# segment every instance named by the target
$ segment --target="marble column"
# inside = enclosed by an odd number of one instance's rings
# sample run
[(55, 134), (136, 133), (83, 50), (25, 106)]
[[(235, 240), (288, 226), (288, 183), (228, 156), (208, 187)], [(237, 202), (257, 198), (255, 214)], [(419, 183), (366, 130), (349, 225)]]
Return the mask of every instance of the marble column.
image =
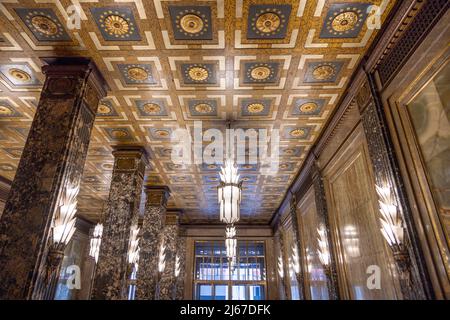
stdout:
[(109, 196), (106, 207), (104, 227), (98, 262), (95, 274), (92, 299), (107, 300), (112, 300), (127, 299), (127, 289), (129, 275), (128, 252), (131, 232), (138, 224), (139, 210), (145, 170), (147, 163), (147, 156), (144, 147), (120, 146), (122, 147), (115, 147), (113, 153), (115, 159)]
[(167, 201), (170, 195), (169, 188), (164, 186), (159, 187), (155, 186), (145, 186), (146, 200), (145, 211), (141, 228), (142, 234), (140, 242), (140, 257), (137, 278), (136, 300), (155, 300), (155, 294), (158, 268), (159, 250), (160, 244), (159, 240), (165, 223), (165, 218)]
[(165, 268), (160, 277), (159, 286), (159, 300), (173, 300), (173, 290), (176, 283), (175, 270), (179, 229), (178, 216), (178, 212), (171, 212), (166, 214), (165, 228), (163, 229), (162, 240), (165, 246)]
[(107, 88), (106, 83), (91, 59), (81, 58), (64, 58), (42, 59), (48, 64), (41, 69), (46, 77), (34, 118), (5, 207), (0, 223), (0, 299), (42, 299), (46, 293), (48, 251), (51, 239), (51, 223), (62, 193), (69, 186), (79, 186), (84, 166), (93, 125), (99, 100), (105, 96)]
[(174, 300), (184, 300), (184, 288), (185, 278), (186, 256), (186, 237), (183, 231), (185, 230), (180, 230), (180, 231), (177, 243), (177, 255), (179, 258), (179, 273), (176, 280), (174, 291)]
[(318, 215), (320, 223), (323, 225), (326, 235), (327, 243), (330, 256), (330, 264), (327, 266), (323, 266), (327, 279), (327, 285), (329, 297), (330, 300), (339, 300), (339, 292), (337, 276), (336, 258), (335, 255), (334, 244), (331, 238), (330, 225), (329, 226), (328, 212), (326, 200), (325, 191), (323, 183), (323, 178), (317, 165), (314, 163), (312, 170), (312, 179), (314, 191), (315, 201)]

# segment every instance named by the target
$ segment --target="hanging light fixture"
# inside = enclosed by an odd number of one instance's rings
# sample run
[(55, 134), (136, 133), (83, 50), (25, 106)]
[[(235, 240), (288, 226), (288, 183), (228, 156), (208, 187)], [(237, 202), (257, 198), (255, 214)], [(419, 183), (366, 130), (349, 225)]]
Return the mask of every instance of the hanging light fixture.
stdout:
[(103, 224), (99, 223), (94, 228), (93, 236), (90, 241), (90, 250), (89, 255), (94, 258), (96, 263), (98, 262), (98, 258), (102, 239), (103, 229)]
[(231, 159), (227, 159), (225, 162), (225, 166), (221, 168), (220, 178), (221, 180), (220, 185), (218, 188), (218, 199), (220, 206), (220, 220), (227, 224), (233, 224), (239, 221), (240, 217), (240, 206), (242, 185), (242, 181), (239, 181), (239, 176), (237, 167)]
[(225, 242), (226, 246), (226, 251), (227, 257), (229, 261), (236, 260), (237, 244), (236, 234), (236, 230), (234, 226), (231, 225), (226, 227), (226, 238)]

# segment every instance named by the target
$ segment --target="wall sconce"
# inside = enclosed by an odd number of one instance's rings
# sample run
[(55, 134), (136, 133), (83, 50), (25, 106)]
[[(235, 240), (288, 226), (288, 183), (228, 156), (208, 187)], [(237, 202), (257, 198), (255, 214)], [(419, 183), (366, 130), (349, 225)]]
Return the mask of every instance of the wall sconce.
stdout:
[(140, 251), (138, 234), (139, 234), (140, 229), (136, 226), (132, 226), (130, 231), (130, 235), (128, 251), (128, 262), (131, 264), (137, 264), (139, 259), (139, 251)]
[(282, 255), (278, 256), (278, 264), (277, 262), (278, 268), (278, 273), (280, 278), (283, 279), (284, 277), (284, 269), (283, 260), (281, 256)]
[(163, 239), (160, 246), (159, 256), (158, 267), (158, 272), (160, 273), (164, 272), (165, 268), (166, 253), (165, 252), (166, 248)]
[(175, 268), (174, 272), (176, 278), (177, 277), (180, 275), (180, 259), (178, 255), (176, 255), (175, 262)]
[(53, 299), (53, 297), (58, 279), (62, 261), (64, 257), (64, 249), (71, 239), (76, 229), (75, 224), (76, 220), (75, 215), (77, 211), (77, 197), (79, 190), (78, 186), (75, 187), (68, 185), (62, 192), (59, 203), (53, 218), (51, 228), (51, 243), (49, 247), (46, 259), (46, 268), (43, 281), (46, 285), (44, 295), (45, 299)]
[(397, 207), (395, 199), (390, 187), (387, 184), (384, 186), (375, 185), (378, 197), (381, 227), (380, 230), (383, 236), (393, 253), (394, 260), (402, 283), (402, 291), (405, 297), (414, 297), (414, 291), (412, 283), (410, 267), (411, 263), (407, 248), (405, 245), (404, 240), (405, 232), (404, 234), (403, 220)]
[(98, 260), (103, 231), (103, 224), (99, 223), (95, 226), (92, 239), (90, 241), (90, 248), (89, 255), (94, 258), (94, 259), (97, 264)]

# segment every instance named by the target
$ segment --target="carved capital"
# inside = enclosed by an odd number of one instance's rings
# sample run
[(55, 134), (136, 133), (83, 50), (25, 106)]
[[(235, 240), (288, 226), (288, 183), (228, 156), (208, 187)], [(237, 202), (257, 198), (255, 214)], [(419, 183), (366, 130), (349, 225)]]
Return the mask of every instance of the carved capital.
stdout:
[(170, 189), (166, 186), (154, 186), (146, 185), (144, 190), (147, 196), (147, 205), (154, 206), (161, 206), (166, 207), (168, 199), (169, 199), (170, 195)]
[(170, 211), (172, 212), (167, 212), (166, 215), (165, 225), (178, 225), (179, 223), (179, 217), (181, 213), (180, 211)]
[(115, 158), (114, 170), (122, 171), (127, 172), (131, 171), (138, 170), (141, 175), (144, 176), (145, 168), (148, 163), (147, 153), (144, 147), (138, 146), (115, 146), (112, 153)]

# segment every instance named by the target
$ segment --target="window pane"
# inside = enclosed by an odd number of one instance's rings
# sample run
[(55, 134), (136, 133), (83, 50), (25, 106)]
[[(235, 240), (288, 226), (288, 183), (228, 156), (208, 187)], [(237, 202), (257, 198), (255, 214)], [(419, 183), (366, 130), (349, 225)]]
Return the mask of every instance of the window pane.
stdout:
[(249, 300), (263, 300), (265, 299), (264, 286), (260, 285), (250, 285), (249, 288)]
[(228, 300), (228, 286), (226, 285), (216, 285), (215, 288), (215, 300)]
[(245, 289), (246, 289), (245, 285), (234, 285), (232, 288), (232, 300), (246, 300)]
[[(236, 264), (232, 270), (226, 254), (225, 241), (208, 241), (196, 242), (195, 247), (195, 282), (201, 279), (202, 283), (194, 283), (196, 290), (196, 299), (215, 299), (219, 300), (230, 299), (240, 300), (249, 299), (264, 299), (264, 290), (265, 286), (258, 283), (248, 283), (248, 281), (265, 281), (265, 270), (264, 247), (262, 242), (254, 241), (238, 241), (238, 250), (236, 260)], [(231, 298), (227, 293), (232, 291)], [(226, 284), (222, 281), (231, 281)], [(246, 281), (246, 283), (239, 283), (242, 281)], [(205, 285), (204, 281), (209, 281)]]
[(199, 300), (211, 300), (213, 299), (212, 292), (212, 285), (198, 285), (197, 288), (198, 295), (197, 298)]

